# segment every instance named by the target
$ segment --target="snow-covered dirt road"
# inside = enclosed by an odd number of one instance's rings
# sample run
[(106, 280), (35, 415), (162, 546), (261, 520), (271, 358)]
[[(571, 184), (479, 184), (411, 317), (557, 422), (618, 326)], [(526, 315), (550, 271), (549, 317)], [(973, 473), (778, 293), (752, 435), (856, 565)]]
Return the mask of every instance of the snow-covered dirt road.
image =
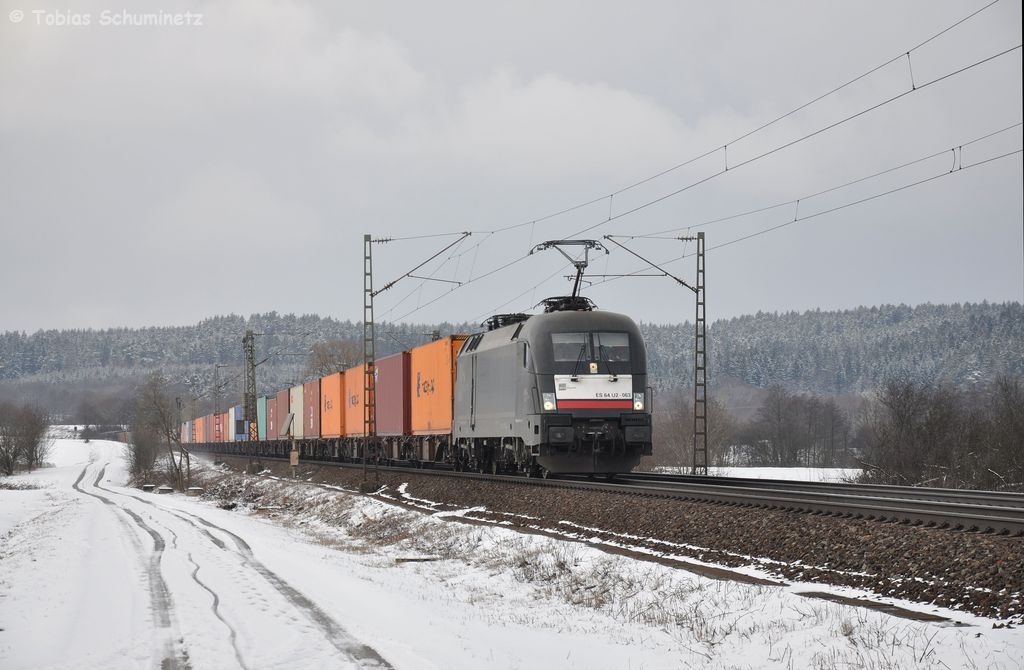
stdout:
[(327, 612), (258, 559), (244, 538), (203, 518), (110, 483), (124, 480), (118, 444), (98, 442), (79, 447), (87, 462), (44, 471), (37, 478), (64, 483), (77, 471), (69, 486), (74, 495), (58, 489), (16, 493), (43, 499), (44, 508), (15, 525), (4, 548), (4, 574), (17, 575), (17, 583), (5, 584), (3, 611), (18, 611), (21, 616), (4, 622), (7, 628), (0, 639), (0, 660), (6, 656), (17, 667), (244, 667), (391, 667), (379, 653), (353, 636)]

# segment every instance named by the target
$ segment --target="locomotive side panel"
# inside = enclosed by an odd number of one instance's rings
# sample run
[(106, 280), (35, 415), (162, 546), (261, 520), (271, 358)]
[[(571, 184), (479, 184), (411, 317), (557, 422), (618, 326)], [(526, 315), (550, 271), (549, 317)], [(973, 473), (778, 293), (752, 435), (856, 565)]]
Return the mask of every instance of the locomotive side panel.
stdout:
[(466, 390), (464, 396), (468, 402), (461, 408), (463, 434), (474, 437), (512, 437), (516, 414), (516, 404), (521, 371), (517, 358), (517, 347), (515, 342), (509, 342), (500, 346), (477, 350), (463, 358), (464, 363), (457, 383)]

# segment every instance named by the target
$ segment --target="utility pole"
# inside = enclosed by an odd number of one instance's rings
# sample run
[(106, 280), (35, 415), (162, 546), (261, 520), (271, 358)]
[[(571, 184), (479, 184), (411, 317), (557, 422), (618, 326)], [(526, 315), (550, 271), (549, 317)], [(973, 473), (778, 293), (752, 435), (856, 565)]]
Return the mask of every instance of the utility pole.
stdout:
[(362, 461), (364, 482), (367, 478), (367, 461), (369, 448), (376, 435), (375, 406), (375, 350), (374, 321), (374, 301), (372, 259), (372, 237), (367, 233), (364, 237), (364, 301), (363, 324), (364, 364), (364, 394), (363, 398), (364, 432)]
[[(371, 444), (375, 443), (376, 433), (375, 398), (375, 375), (374, 298), (381, 293), (388, 290), (405, 278), (414, 278), (426, 281), (436, 281), (461, 285), (462, 282), (414, 275), (414, 273), (448, 250), (472, 234), (468, 232), (454, 233), (460, 237), (396, 279), (387, 283), (377, 290), (373, 290), (372, 244), (396, 241), (392, 238), (373, 239), (369, 234), (364, 235), (364, 310), (363, 314), (364, 336), (364, 395), (363, 400), (364, 416), (363, 465), (364, 484), (367, 478), (367, 453)], [(379, 471), (375, 462), (375, 473), (379, 479)]]
[(183, 458), (185, 460), (187, 472), (186, 479), (186, 488), (191, 487), (190, 452), (184, 446), (182, 442), (181, 428), (182, 418), (182, 400), (180, 396), (175, 398), (176, 411), (177, 417), (177, 433), (178, 437), (177, 444), (179, 451), (178, 471), (179, 475)]
[[(607, 239), (657, 270), (694, 292), (696, 299), (694, 374), (694, 404), (692, 474), (708, 475), (707, 450), (707, 348), (705, 302), (705, 237), (703, 232), (699, 232), (696, 237), (683, 237), (673, 238), (682, 241), (697, 241), (697, 272), (695, 286), (673, 275), (663, 268), (633, 251), (613, 238), (622, 236), (604, 235)], [(632, 276), (630, 275), (605, 275), (609, 276)]]
[(257, 464), (259, 463), (258, 453), (254, 454), (258, 442), (258, 425), (256, 387), (255, 334), (251, 329), (247, 330), (243, 339), (243, 349), (245, 369), (245, 378), (243, 400), (244, 405), (243, 409), (244, 419), (248, 424), (248, 433), (249, 469), (253, 472), (254, 459), (255, 454)]
[(696, 238), (680, 238), (695, 240), (697, 245), (695, 332), (694, 383), (694, 433), (692, 475), (708, 475), (707, 434), (707, 351), (705, 297), (705, 237), (703, 232), (698, 232)]
[(216, 431), (218, 419), (215, 416), (220, 414), (220, 402), (221, 386), (219, 369), (225, 367), (229, 366), (216, 363), (214, 367), (213, 386), (214, 408), (214, 426), (213, 437), (216, 442), (223, 436), (224, 430), (224, 426), (220, 425), (220, 435)]
[(182, 422), (182, 400), (180, 396), (175, 398), (176, 414), (176, 429), (178, 436), (178, 441), (180, 445), (182, 438), (181, 430)]

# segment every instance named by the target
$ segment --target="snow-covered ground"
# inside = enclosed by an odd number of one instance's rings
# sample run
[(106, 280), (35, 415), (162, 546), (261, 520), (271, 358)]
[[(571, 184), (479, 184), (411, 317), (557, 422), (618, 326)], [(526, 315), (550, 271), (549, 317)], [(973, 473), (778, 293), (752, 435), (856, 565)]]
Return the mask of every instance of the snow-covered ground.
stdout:
[[(224, 511), (211, 503), (174, 494), (158, 496), (123, 487), (126, 478), (118, 444), (59, 439), (51, 459), (56, 466), (12, 479), (44, 487), (36, 490), (0, 490), (0, 668), (331, 668), (364, 667), (426, 668), (935, 667), (1019, 667), (1024, 656), (1024, 635), (1013, 629), (991, 629), (991, 621), (945, 611), (958, 624), (913, 622), (873, 611), (799, 596), (795, 587), (760, 586), (706, 578), (671, 567), (606, 553), (582, 543), (518, 533), (501, 527), (452, 523), (453, 514), (421, 515), (381, 501), (294, 482), (266, 482), (309, 505), (301, 512), (280, 513)], [(368, 542), (367, 535), (410, 535), (410, 541)], [(327, 524), (322, 513), (329, 506), (346, 524)], [(437, 550), (430, 557), (411, 549), (428, 545)]]
[[(822, 468), (800, 467), (740, 467), (708, 467), (709, 475), (727, 477), (802, 481), (813, 482), (844, 482), (852, 481), (863, 472), (858, 468)], [(658, 467), (658, 472), (688, 474), (691, 468)]]
[(863, 472), (858, 468), (820, 468), (798, 467), (710, 467), (709, 474), (716, 476), (744, 478), (770, 479), (817, 482), (841, 482), (852, 481)]

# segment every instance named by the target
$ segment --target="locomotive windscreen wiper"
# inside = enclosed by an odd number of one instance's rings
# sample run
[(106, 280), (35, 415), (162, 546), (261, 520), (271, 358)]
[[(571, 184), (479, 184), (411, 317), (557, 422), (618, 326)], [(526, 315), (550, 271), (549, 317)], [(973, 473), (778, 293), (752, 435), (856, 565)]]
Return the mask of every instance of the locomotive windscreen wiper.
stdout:
[(581, 345), (579, 354), (577, 358), (571, 378), (572, 381), (577, 382), (579, 381), (578, 376), (578, 369), (586, 351), (586, 346), (587, 344), (585, 340)]
[(599, 342), (597, 344), (598, 358), (605, 366), (608, 371), (610, 377), (609, 381), (614, 382), (618, 381), (618, 375), (612, 371), (609, 361), (604, 357), (604, 345)]

